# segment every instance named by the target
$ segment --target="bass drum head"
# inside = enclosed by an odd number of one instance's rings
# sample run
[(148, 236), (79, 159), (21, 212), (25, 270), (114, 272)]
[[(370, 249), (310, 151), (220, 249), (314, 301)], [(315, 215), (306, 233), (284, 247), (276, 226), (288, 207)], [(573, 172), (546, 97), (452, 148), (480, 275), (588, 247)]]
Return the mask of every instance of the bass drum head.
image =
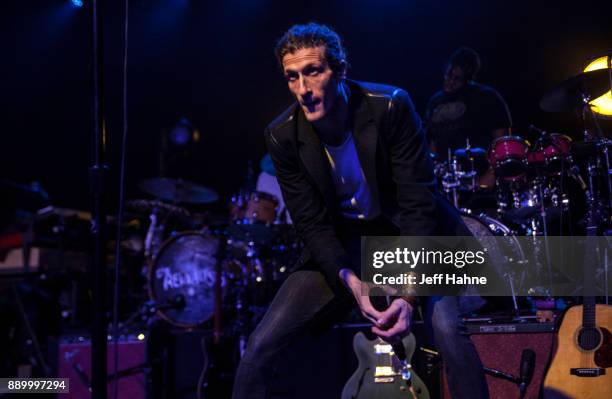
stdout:
[(464, 222), (470, 231), (478, 240), (483, 247), (487, 249), (488, 255), (500, 278), (510, 285), (510, 290), (514, 291), (521, 288), (524, 281), (527, 263), (524, 251), (514, 232), (508, 227), (499, 221), (484, 214), (476, 216), (462, 211), (461, 216)]
[(214, 312), (217, 257), (219, 242), (216, 238), (196, 232), (187, 232), (168, 239), (164, 244), (149, 270), (149, 293), (151, 300), (155, 302), (159, 315), (172, 324), (181, 327), (195, 327), (205, 322), (211, 318)]

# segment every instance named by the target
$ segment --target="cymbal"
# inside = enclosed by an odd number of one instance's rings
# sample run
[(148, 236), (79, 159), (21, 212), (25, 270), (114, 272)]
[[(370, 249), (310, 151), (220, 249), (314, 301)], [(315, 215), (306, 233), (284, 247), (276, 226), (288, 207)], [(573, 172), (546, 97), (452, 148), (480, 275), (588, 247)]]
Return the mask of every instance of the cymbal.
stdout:
[(587, 95), (590, 100), (596, 99), (610, 90), (609, 72), (607, 68), (579, 74), (564, 81), (546, 93), (542, 98), (540, 102), (540, 108), (545, 111), (550, 112), (565, 112), (584, 108), (583, 95)]
[(218, 200), (218, 194), (213, 190), (193, 182), (180, 179), (164, 178), (151, 178), (142, 180), (137, 184), (141, 190), (160, 199), (176, 203), (208, 204)]
[(162, 211), (168, 214), (184, 216), (189, 216), (190, 212), (182, 207), (170, 204), (165, 203), (158, 200), (140, 199), (127, 200), (125, 206), (136, 211), (145, 213), (149, 214), (150, 213)]

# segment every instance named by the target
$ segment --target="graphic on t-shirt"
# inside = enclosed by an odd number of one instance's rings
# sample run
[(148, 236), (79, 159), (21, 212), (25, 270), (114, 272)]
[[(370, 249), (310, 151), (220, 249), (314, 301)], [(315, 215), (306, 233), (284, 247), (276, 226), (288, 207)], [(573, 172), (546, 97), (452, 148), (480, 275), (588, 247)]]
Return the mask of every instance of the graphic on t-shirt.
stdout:
[(434, 109), (431, 119), (432, 123), (446, 123), (450, 122), (455, 121), (465, 114), (466, 108), (465, 103), (457, 101), (459, 102), (450, 102), (441, 104)]

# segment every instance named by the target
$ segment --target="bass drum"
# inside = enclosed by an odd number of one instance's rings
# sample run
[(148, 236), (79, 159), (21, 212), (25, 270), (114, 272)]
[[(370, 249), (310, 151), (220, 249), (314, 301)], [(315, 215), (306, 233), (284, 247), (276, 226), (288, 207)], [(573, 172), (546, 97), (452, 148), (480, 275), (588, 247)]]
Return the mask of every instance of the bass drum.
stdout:
[(510, 290), (515, 292), (521, 289), (523, 285), (526, 271), (527, 261), (524, 251), (514, 231), (499, 221), (484, 214), (476, 216), (465, 211), (461, 211), (461, 216), (464, 222), (470, 231), (487, 251), (491, 261), (496, 268), (499, 276), (508, 283)]
[(215, 303), (215, 291), (217, 276), (219, 240), (211, 235), (195, 232), (185, 232), (172, 237), (164, 243), (149, 270), (148, 285), (150, 299), (156, 304), (158, 315), (175, 326), (189, 328), (195, 327), (209, 320), (213, 316)]

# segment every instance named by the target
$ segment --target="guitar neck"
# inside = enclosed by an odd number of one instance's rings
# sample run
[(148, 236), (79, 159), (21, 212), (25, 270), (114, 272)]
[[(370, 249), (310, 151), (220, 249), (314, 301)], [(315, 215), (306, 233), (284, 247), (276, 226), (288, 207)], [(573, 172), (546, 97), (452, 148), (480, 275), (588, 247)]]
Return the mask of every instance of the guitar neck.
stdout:
[(596, 328), (596, 298), (593, 296), (587, 296), (583, 298), (583, 308), (582, 323), (583, 327), (588, 328)]

